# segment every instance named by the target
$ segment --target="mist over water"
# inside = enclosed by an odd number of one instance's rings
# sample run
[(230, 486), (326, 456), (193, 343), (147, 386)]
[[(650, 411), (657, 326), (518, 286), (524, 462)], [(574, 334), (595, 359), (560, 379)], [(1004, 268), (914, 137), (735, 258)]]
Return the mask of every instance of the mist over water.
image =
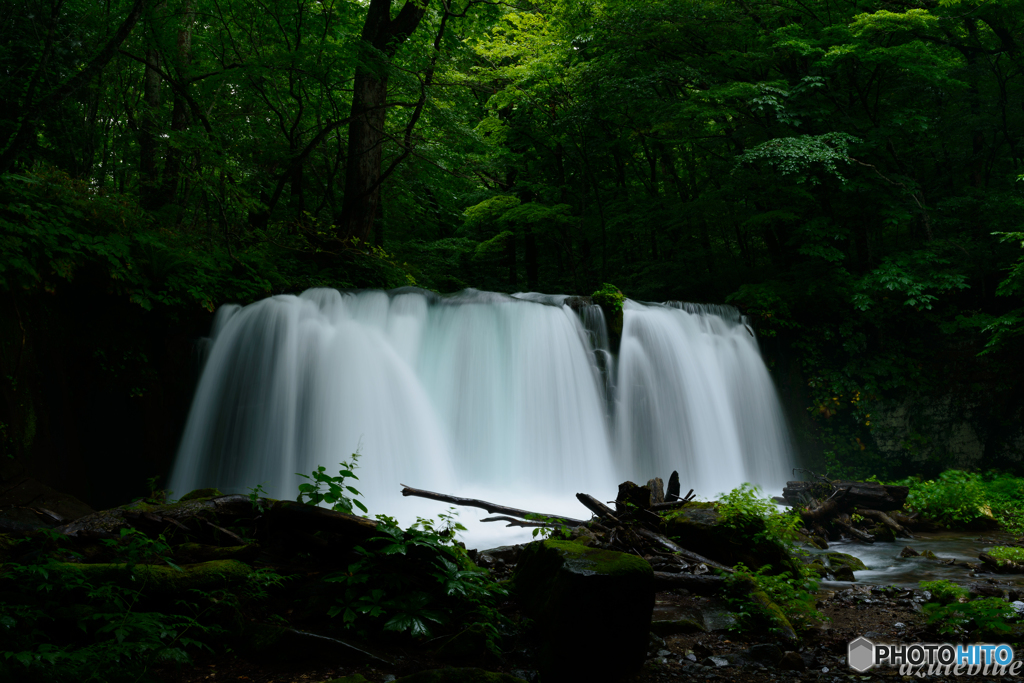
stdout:
[[(226, 306), (218, 311), (207, 356), (169, 484), (177, 494), (213, 485), (226, 492), (244, 492), (260, 483), (272, 497), (294, 499), (301, 473), (324, 464), (331, 475), (357, 448), (361, 454), (357, 483), (371, 514), (386, 513), (408, 522), (443, 511), (445, 504), (400, 496), (401, 484), (538, 511), (586, 518), (590, 515), (574, 498), (579, 491), (610, 501), (621, 480), (641, 482), (679, 470), (682, 487), (709, 499), (748, 480), (772, 491), (782, 488), (792, 465), (791, 443), (778, 400), (754, 337), (735, 309), (724, 306), (625, 304), (623, 336), (617, 359), (611, 354), (603, 316), (595, 305), (575, 313), (561, 296), (530, 293), (511, 296), (470, 290), (447, 297), (409, 288), (349, 293), (317, 288), (297, 296), (276, 296), (245, 307)], [(461, 508), (461, 521), (469, 527), (468, 545), (482, 547), (520, 541), (528, 532), (475, 522), (488, 515), (477, 508)]]

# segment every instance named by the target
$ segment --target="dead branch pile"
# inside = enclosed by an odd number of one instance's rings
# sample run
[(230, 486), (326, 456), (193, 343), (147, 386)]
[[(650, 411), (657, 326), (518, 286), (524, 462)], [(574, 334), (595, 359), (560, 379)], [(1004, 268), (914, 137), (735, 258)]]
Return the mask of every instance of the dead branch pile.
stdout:
[(805, 525), (813, 535), (825, 540), (837, 540), (844, 535), (865, 543), (873, 543), (880, 534), (890, 541), (896, 537), (913, 538), (909, 528), (922, 526), (915, 518), (902, 512), (909, 490), (906, 486), (885, 485), (875, 482), (832, 480), (812, 473), (811, 481), (789, 481), (783, 491), (782, 503), (797, 507)]
[(493, 515), (482, 520), (487, 522), (502, 521), (508, 522), (507, 526), (565, 528), (572, 538), (596, 547), (639, 555), (650, 562), (658, 580), (679, 587), (702, 586), (719, 581), (719, 577), (705, 576), (712, 568), (732, 574), (731, 567), (687, 549), (660, 533), (661, 518), (658, 513), (682, 508), (692, 501), (694, 496), (692, 488), (685, 496), (681, 496), (678, 472), (672, 472), (666, 492), (662, 478), (653, 478), (644, 487), (628, 481), (621, 484), (612, 508), (586, 493), (576, 493), (576, 499), (594, 515), (590, 521), (508, 507), (476, 499), (464, 498), (403, 486), (402, 495), (426, 498), (456, 505), (482, 508)]

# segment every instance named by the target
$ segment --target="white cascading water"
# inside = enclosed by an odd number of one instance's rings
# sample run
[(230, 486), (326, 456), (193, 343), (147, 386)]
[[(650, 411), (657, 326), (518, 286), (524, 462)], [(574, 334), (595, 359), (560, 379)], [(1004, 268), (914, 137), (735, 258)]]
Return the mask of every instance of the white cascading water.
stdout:
[[(446, 298), (415, 289), (350, 293), (318, 288), (296, 296), (276, 296), (243, 308), (227, 305), (218, 311), (206, 360), (171, 477), (170, 488), (180, 494), (203, 486), (241, 493), (259, 484), (273, 497), (294, 499), (301, 474), (324, 464), (331, 475), (357, 448), (360, 454), (357, 486), (372, 514), (386, 513), (407, 522), (445, 510), (444, 504), (400, 496), (401, 484), (543, 512), (586, 518), (590, 514), (576, 502), (575, 492), (589, 492), (603, 500), (613, 499), (618, 483), (628, 478), (639, 483), (679, 470), (682, 486), (707, 499), (749, 480), (769, 490), (780, 489), (792, 467), (791, 443), (779, 403), (753, 334), (733, 307), (626, 303), (619, 359), (612, 358), (600, 309), (592, 305), (577, 315), (560, 296), (525, 294), (510, 296), (469, 290)], [(460, 510), (471, 547), (522, 541), (528, 532), (473, 521), (487, 515), (472, 507)]]

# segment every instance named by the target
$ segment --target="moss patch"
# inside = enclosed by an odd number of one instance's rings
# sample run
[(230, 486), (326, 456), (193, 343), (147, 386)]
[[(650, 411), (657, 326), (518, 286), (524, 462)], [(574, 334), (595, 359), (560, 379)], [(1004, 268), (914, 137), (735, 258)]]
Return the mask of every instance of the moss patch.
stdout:
[(220, 490), (213, 488), (204, 488), (191, 491), (179, 499), (179, 502), (183, 502), (205, 498), (210, 498), (219, 497), (223, 495)]
[(848, 567), (853, 571), (860, 571), (870, 569), (858, 558), (848, 554), (837, 552), (830, 552), (825, 555), (828, 559), (830, 567), (834, 568), (843, 567)]
[(138, 586), (140, 581), (145, 583), (147, 594), (161, 594), (182, 592), (194, 589), (207, 591), (214, 588), (241, 583), (253, 572), (252, 568), (242, 562), (235, 560), (219, 560), (181, 566), (180, 570), (165, 565), (137, 565), (133, 568), (134, 580), (124, 564), (108, 564), (104, 563), (90, 564), (60, 563), (57, 567), (58, 572), (73, 573), (94, 584), (109, 582)]

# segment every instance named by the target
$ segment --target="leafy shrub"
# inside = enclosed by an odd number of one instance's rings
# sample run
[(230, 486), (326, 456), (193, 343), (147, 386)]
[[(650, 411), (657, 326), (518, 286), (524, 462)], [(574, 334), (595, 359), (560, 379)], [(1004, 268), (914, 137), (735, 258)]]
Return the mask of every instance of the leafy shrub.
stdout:
[(967, 598), (969, 593), (966, 589), (948, 580), (938, 580), (936, 581), (923, 581), (919, 584), (922, 590), (929, 591), (934, 599), (940, 603), (945, 603), (956, 602)]
[(1005, 528), (1017, 534), (1024, 534), (1024, 509), (1021, 502), (1024, 498), (1024, 478), (996, 472), (972, 473), (959, 470), (946, 470), (935, 480), (922, 480), (915, 477), (892, 483), (908, 486), (909, 490), (906, 506), (911, 511), (921, 513), (925, 518), (943, 525), (955, 527), (967, 525), (982, 520), (996, 520)]
[[(313, 505), (324, 503), (330, 504), (332, 510), (349, 514), (353, 514), (353, 506), (366, 513), (367, 509), (363, 503), (357, 499), (349, 496), (358, 496), (362, 494), (356, 489), (344, 482), (348, 479), (359, 480), (352, 470), (357, 468), (359, 453), (352, 453), (352, 463), (342, 461), (338, 476), (331, 476), (326, 474), (324, 466), (319, 466), (309, 475), (295, 473), (299, 476), (308, 479), (314, 483), (303, 483), (299, 485), (298, 502)], [(326, 491), (321, 491), (322, 486), (326, 486)]]
[(1012, 608), (999, 598), (992, 597), (963, 603), (955, 602), (944, 605), (934, 603), (924, 604), (923, 609), (929, 624), (937, 629), (939, 633), (960, 636), (973, 632), (996, 636), (1013, 631), (1009, 621), (1015, 614)]
[(418, 637), (429, 637), (436, 626), (481, 627), (487, 636), (488, 647), (498, 652), (499, 626), (505, 621), (496, 607), (509, 593), (491, 579), (487, 572), (475, 566), (454, 537), (463, 528), (450, 513), (440, 515), (440, 523), (421, 518), (404, 531), (393, 518), (378, 514), (379, 528), (383, 535), (374, 539), (372, 549), (356, 547), (360, 559), (343, 571), (326, 577), (325, 582), (341, 584), (343, 593), (329, 611), (330, 616), (341, 616), (346, 627), (356, 629), (365, 634), (372, 630), (392, 631)]
[(792, 545), (796, 530), (802, 526), (800, 518), (795, 510), (779, 512), (778, 507), (771, 499), (764, 497), (760, 488), (749, 483), (744, 483), (740, 487), (719, 496), (717, 509), (721, 523), (729, 527), (742, 531), (749, 527), (750, 523), (758, 520), (764, 523), (765, 531), (755, 534), (751, 540), (768, 540), (785, 545)]

